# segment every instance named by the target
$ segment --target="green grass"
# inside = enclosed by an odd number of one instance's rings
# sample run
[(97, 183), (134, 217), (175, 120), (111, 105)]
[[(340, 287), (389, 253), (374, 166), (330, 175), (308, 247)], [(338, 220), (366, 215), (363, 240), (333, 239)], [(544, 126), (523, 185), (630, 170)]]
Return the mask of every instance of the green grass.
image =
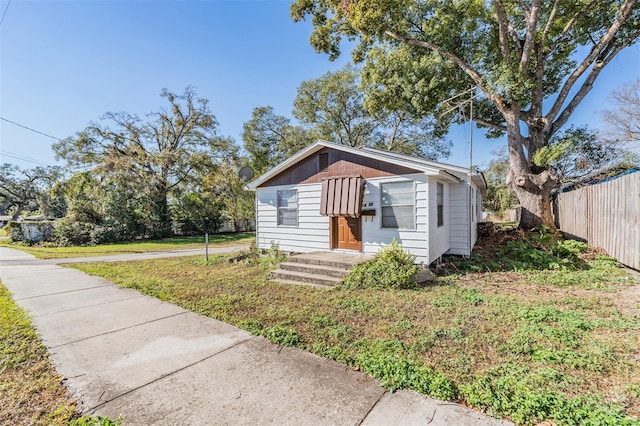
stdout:
[[(35, 246), (12, 244), (0, 241), (4, 245), (22, 250), (42, 259), (59, 258), (66, 258), (123, 254), (178, 250), (197, 249), (204, 248), (204, 236), (191, 236), (152, 240), (126, 242), (88, 246), (61, 247), (55, 246)], [(255, 233), (240, 233), (238, 234), (214, 234), (209, 236), (209, 245), (221, 246), (239, 244), (248, 244), (254, 240)]]
[(84, 426), (119, 426), (122, 419), (113, 420), (103, 417), (81, 416), (77, 409), (77, 402), (69, 396), (61, 377), (55, 370), (43, 345), (26, 312), (15, 303), (6, 287), (0, 283), (0, 425), (61, 425)]
[(15, 304), (6, 288), (0, 283), (0, 424), (62, 425), (77, 417), (75, 401), (68, 396), (61, 378), (54, 369), (48, 357), (46, 350), (32, 326), (26, 313)]
[(468, 272), (441, 276), (431, 285), (414, 290), (352, 289), (337, 287), (329, 290), (310, 287), (283, 285), (267, 281), (269, 266), (227, 263), (228, 255), (218, 255), (205, 266), (199, 258), (182, 258), (129, 262), (74, 265), (73, 267), (197, 312), (241, 327), (278, 343), (301, 348), (338, 361), (377, 377), (389, 389), (410, 388), (430, 396), (464, 403), (493, 414), (527, 425), (547, 421), (563, 424), (639, 424), (640, 404), (640, 368), (637, 349), (640, 345), (640, 319), (637, 312), (626, 310), (618, 301), (619, 292), (636, 283), (614, 263), (593, 259), (581, 260), (583, 269)]

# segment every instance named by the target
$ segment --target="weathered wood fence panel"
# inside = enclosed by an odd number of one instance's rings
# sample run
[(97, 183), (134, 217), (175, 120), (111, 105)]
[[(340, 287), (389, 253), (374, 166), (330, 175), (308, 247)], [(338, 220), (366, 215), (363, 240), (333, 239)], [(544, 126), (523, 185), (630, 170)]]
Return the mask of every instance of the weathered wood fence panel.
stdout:
[(569, 192), (559, 194), (557, 202), (557, 209), (559, 228), (569, 237), (586, 241), (592, 246), (604, 248), (608, 254), (627, 266), (640, 270), (640, 171), (610, 181), (588, 186)]

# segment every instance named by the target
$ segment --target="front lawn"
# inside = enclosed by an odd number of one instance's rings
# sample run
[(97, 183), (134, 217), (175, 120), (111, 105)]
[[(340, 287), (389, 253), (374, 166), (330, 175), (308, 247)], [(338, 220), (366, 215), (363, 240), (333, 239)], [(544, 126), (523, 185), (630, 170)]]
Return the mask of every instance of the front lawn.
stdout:
[[(164, 251), (198, 249), (204, 249), (204, 236), (190, 236), (188, 237), (179, 237), (154, 240), (149, 240), (96, 245), (92, 246), (80, 246), (66, 247), (39, 245), (32, 246), (20, 244), (11, 244), (7, 241), (0, 243), (29, 253), (41, 259), (82, 257), (89, 256), (97, 256)], [(239, 233), (237, 234), (213, 234), (209, 236), (209, 244), (218, 247), (240, 244), (248, 244), (255, 239), (255, 233)]]
[(48, 357), (46, 350), (32, 326), (26, 313), (15, 304), (6, 288), (0, 283), (0, 424), (49, 425), (64, 425), (76, 415), (75, 401), (68, 396), (62, 380), (53, 367)]
[[(541, 261), (539, 251), (525, 249), (518, 243), (501, 251), (491, 247), (470, 263), (456, 259), (435, 282), (416, 290), (349, 290), (339, 287), (328, 289), (278, 284), (267, 281), (268, 267), (227, 262), (229, 255), (220, 255), (207, 265), (195, 257), (128, 262), (73, 265), (73, 267), (205, 315), (230, 323), (271, 339), (331, 358), (379, 378), (388, 389), (410, 388), (439, 399), (457, 401), (525, 425), (547, 420), (559, 424), (639, 424), (640, 406), (640, 321), (638, 305), (630, 306), (619, 295), (638, 283), (612, 260), (591, 252), (571, 264), (556, 264), (557, 256), (549, 254), (550, 270), (537, 266)], [(537, 263), (527, 263), (517, 257), (523, 255), (532, 256)]]

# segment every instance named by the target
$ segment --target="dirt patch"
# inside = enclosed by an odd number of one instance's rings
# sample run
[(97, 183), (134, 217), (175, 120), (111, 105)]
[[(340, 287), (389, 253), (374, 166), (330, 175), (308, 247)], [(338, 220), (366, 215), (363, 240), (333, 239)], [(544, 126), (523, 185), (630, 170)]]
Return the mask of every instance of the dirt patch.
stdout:
[(629, 287), (622, 290), (613, 298), (613, 301), (619, 309), (627, 313), (638, 315), (640, 315), (640, 272), (629, 269), (627, 270), (630, 283)]

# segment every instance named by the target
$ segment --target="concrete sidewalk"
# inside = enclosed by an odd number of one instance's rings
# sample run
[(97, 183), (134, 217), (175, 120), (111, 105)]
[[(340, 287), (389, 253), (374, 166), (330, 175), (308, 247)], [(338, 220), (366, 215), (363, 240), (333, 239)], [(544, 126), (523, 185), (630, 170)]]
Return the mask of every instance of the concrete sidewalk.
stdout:
[[(0, 247), (0, 278), (18, 303), (27, 310), (73, 396), (80, 400), (85, 413), (124, 419), (122, 424), (159, 425), (261, 424), (334, 425), (491, 425), (510, 424), (458, 405), (430, 399), (409, 391), (386, 393), (376, 380), (340, 364), (300, 350), (278, 346), (227, 324), (199, 315), (132, 290), (119, 288), (109, 281), (43, 261), (16, 250)], [(237, 248), (230, 247), (219, 249), (231, 251)]]

